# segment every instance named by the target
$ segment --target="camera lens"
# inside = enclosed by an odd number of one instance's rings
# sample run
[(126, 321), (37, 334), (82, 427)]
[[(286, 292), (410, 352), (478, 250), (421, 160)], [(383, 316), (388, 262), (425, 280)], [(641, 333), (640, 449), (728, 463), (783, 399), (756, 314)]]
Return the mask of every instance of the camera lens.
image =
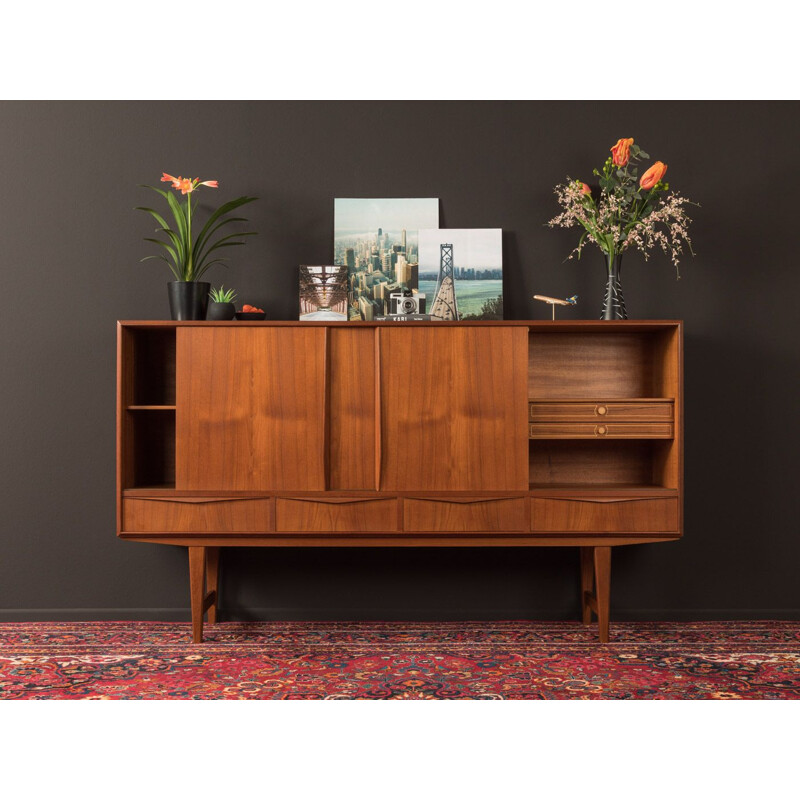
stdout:
[(413, 299), (409, 298), (405, 298), (398, 303), (400, 312), (405, 314), (412, 313), (416, 312), (416, 305)]

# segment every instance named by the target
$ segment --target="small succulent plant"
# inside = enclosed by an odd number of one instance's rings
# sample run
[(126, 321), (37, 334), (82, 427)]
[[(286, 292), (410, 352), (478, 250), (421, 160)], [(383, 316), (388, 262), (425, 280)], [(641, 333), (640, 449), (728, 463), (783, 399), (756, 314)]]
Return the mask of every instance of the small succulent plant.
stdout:
[(209, 294), (212, 301), (218, 303), (232, 303), (237, 296), (233, 289), (227, 289), (226, 291), (222, 285), (218, 288), (212, 288)]

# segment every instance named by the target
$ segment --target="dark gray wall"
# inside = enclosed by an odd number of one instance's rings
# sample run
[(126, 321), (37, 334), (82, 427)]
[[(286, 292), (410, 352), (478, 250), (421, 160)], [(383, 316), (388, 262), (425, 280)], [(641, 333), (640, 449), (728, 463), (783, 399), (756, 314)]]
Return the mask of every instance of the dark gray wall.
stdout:
[[(596, 318), (601, 303), (604, 275), (598, 251), (564, 264), (576, 234), (543, 226), (557, 211), (551, 188), (567, 175), (587, 179), (619, 136), (632, 136), (654, 157), (669, 163), (669, 181), (702, 206), (693, 213), (696, 257), (685, 261), (680, 282), (665, 257), (625, 256), (624, 288), (631, 317), (686, 320), (686, 536), (681, 543), (620, 548), (615, 556), (612, 606), (619, 618), (798, 615), (798, 340), (798, 214), (800, 105), (794, 103), (604, 102), (448, 103), (6, 103), (0, 104), (2, 295), (0, 318), (0, 411), (2, 415), (0, 553), (0, 618), (184, 617), (188, 591), (186, 556), (180, 548), (122, 542), (114, 537), (115, 319), (165, 319), (167, 272), (161, 262), (138, 263), (152, 248), (141, 240), (152, 227), (133, 207), (151, 198), (136, 184), (156, 182), (162, 171), (220, 180), (219, 199), (250, 193), (262, 198), (248, 212), (261, 235), (236, 252), (230, 270), (211, 273), (212, 281), (237, 287), (241, 300), (262, 305), (273, 319), (295, 318), (298, 263), (326, 263), (332, 255), (333, 197), (440, 197), (442, 227), (503, 227), (506, 314), (510, 318), (545, 318), (549, 310), (529, 298), (536, 292), (581, 295), (578, 310), (559, 312), (564, 318)], [(577, 556), (572, 550), (302, 550), (244, 549), (224, 555), (223, 604), (229, 616), (384, 618), (559, 617), (577, 613)]]

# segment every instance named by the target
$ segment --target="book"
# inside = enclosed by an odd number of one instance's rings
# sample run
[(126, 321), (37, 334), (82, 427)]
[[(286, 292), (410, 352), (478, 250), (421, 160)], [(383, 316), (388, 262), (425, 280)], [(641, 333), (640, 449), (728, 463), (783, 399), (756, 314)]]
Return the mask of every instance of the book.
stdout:
[(429, 321), (432, 319), (431, 315), (425, 314), (398, 314), (396, 315), (376, 315), (374, 318), (375, 321), (392, 321), (396, 322), (417, 321)]

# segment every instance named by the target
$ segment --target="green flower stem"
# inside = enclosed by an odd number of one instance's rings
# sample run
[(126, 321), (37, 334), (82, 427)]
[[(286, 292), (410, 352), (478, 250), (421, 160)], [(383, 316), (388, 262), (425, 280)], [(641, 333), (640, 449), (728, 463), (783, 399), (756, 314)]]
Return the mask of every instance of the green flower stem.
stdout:
[(191, 191), (187, 195), (186, 217), (187, 215), (187, 255), (188, 259), (187, 264), (187, 279), (191, 281), (193, 276), (192, 249), (191, 220)]

